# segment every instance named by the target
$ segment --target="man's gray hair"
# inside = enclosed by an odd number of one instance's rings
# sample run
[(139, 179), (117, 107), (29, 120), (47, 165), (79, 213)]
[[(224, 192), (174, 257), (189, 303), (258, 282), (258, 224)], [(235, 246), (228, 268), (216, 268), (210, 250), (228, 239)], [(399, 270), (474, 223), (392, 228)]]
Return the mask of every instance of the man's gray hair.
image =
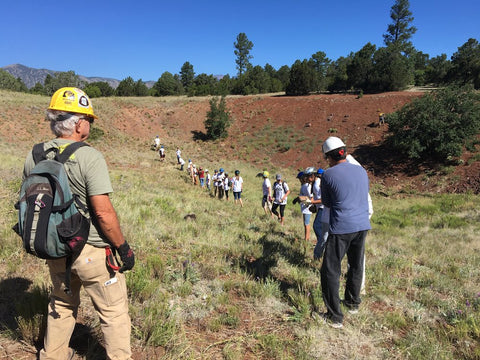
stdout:
[(65, 136), (69, 136), (73, 134), (75, 126), (82, 117), (81, 115), (76, 114), (62, 111), (54, 110), (46, 110), (46, 120), (50, 121), (50, 127), (55, 136), (60, 137)]

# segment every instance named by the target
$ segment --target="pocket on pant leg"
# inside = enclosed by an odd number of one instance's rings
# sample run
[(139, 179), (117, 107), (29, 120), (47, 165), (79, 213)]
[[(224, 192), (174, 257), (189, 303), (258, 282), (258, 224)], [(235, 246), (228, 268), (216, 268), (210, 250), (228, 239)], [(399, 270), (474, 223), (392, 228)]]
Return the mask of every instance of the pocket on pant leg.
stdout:
[(104, 295), (105, 301), (108, 306), (113, 306), (125, 301), (127, 296), (125, 277), (123, 274), (116, 273), (116, 276), (106, 281), (102, 284), (100, 284), (102, 291)]

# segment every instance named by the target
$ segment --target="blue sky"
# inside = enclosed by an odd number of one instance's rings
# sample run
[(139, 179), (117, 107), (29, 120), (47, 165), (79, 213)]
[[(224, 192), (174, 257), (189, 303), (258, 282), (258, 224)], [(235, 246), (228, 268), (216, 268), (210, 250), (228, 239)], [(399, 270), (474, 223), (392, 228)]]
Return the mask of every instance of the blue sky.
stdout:
[[(200, 1), (179, 0), (167, 1), (127, 0), (41, 1), (26, 0), (22, 1), (5, 0), (2, 4), (2, 20), (0, 24), (0, 67), (17, 63), (31, 67), (62, 71), (74, 70), (79, 75), (109, 77), (121, 80), (129, 76), (137, 80), (157, 80), (163, 72), (179, 73), (181, 67), (187, 60), (193, 65), (195, 73), (236, 75), (234, 43), (238, 34), (243, 31), (253, 43), (251, 64), (264, 66), (267, 62), (277, 69), (284, 65), (290, 66), (298, 59), (302, 60), (321, 50), (332, 60), (360, 50), (367, 42), (383, 47), (383, 35), (391, 21), (389, 12), (395, 0), (332, 1), (310, 0), (288, 1), (284, 0)], [(415, 18), (413, 24), (418, 29), (412, 38), (415, 48), (433, 57), (445, 53), (449, 57), (470, 38), (480, 39), (480, 0), (410, 0), (410, 10)]]

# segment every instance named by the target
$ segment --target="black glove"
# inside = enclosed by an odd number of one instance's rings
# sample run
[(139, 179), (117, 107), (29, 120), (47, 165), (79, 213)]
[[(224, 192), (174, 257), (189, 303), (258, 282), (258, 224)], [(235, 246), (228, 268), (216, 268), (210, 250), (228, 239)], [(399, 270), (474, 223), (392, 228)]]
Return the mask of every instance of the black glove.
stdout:
[(117, 250), (123, 264), (119, 271), (121, 274), (125, 271), (130, 270), (134, 267), (135, 262), (135, 258), (133, 250), (130, 247), (126, 240)]
[(293, 200), (293, 204), (295, 204), (299, 202), (300, 202), (300, 201), (299, 197), (297, 197)]

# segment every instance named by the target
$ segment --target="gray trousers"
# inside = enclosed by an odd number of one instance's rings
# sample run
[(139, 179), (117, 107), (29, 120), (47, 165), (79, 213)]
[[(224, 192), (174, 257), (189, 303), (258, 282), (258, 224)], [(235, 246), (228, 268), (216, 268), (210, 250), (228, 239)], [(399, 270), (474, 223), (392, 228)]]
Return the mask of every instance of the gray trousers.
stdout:
[(363, 277), (365, 241), (368, 230), (347, 234), (329, 234), (325, 250), (323, 262), (321, 269), (321, 278), (322, 294), (325, 305), (327, 309), (327, 317), (334, 322), (343, 322), (343, 314), (340, 307), (339, 286), (341, 271), (341, 263), (344, 256), (347, 255), (349, 267), (347, 274), (344, 299), (345, 305), (352, 308), (358, 308), (361, 302), (360, 295), (362, 281)]

